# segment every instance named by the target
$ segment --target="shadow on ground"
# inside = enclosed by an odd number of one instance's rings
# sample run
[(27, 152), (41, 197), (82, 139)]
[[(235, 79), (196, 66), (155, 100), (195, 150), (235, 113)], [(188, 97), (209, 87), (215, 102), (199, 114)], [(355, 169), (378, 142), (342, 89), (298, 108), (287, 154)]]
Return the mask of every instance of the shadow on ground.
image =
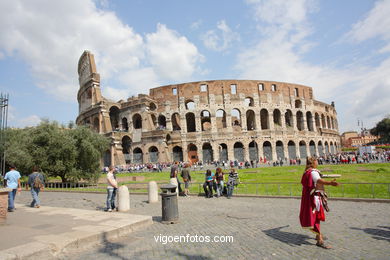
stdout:
[(390, 242), (390, 227), (386, 226), (376, 226), (379, 228), (361, 228), (351, 227), (351, 229), (356, 230), (360, 230), (370, 235), (372, 235), (372, 238), (379, 240), (384, 240)]
[(313, 238), (308, 236), (309, 235), (305, 235), (294, 233), (283, 231), (280, 230), (287, 227), (289, 227), (289, 225), (285, 226), (283, 226), (271, 229), (265, 230), (262, 231), (268, 236), (272, 238), (292, 246), (300, 246), (305, 244), (307, 245), (311, 245), (313, 244), (309, 242), (309, 240), (313, 240)]

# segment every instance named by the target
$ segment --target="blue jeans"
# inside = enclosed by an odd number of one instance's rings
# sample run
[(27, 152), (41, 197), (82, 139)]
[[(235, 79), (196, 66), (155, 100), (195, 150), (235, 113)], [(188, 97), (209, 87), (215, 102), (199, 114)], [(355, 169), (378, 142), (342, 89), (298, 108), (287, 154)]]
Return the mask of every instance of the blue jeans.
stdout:
[(8, 193), (8, 210), (13, 210), (14, 208), (14, 204), (15, 198), (17, 191), (17, 189), (14, 189)]
[(224, 186), (224, 182), (222, 181), (219, 182), (221, 183), (217, 183), (217, 194), (218, 198), (220, 196), (222, 196)]
[(40, 205), (40, 201), (38, 195), (40, 191), (40, 189), (38, 188), (31, 188), (31, 193), (33, 200), (30, 205), (32, 207)]
[(112, 187), (113, 188), (107, 188), (107, 199), (106, 203), (107, 209), (113, 209), (117, 208), (115, 206), (116, 193), (117, 189)]
[(227, 188), (227, 196), (230, 197), (233, 195), (234, 185), (228, 185)]

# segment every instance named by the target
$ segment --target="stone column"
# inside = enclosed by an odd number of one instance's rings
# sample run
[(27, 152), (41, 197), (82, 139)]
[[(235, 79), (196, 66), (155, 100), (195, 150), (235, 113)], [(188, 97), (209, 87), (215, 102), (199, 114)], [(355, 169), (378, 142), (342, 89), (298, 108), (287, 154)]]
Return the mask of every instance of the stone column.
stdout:
[(226, 142), (228, 153), (228, 159), (229, 161), (233, 161), (235, 160), (234, 155), (234, 143), (230, 142)]
[(274, 122), (273, 111), (271, 112), (273, 113), (269, 112), (269, 129), (273, 131), (275, 130)]
[(194, 111), (196, 112), (194, 112), (195, 116), (196, 132), (202, 132), (201, 118), (199, 112)]
[(129, 191), (127, 187), (128, 186), (123, 185), (119, 187), (118, 192), (118, 211), (123, 212), (129, 211), (130, 209), (130, 202)]
[(274, 141), (269, 142), (271, 143), (272, 151), (272, 161), (274, 161), (278, 160), (277, 154), (276, 151), (276, 142)]
[(285, 119), (285, 112), (282, 112), (281, 110), (281, 128), (284, 129), (286, 128)]
[(255, 113), (255, 124), (256, 124), (255, 126), (257, 131), (261, 131), (261, 120), (260, 113), (261, 112), (257, 111)]
[(154, 181), (150, 181), (148, 184), (148, 203), (153, 203), (158, 202), (158, 187), (156, 182)]
[(6, 222), (8, 207), (8, 195), (11, 190), (12, 189), (6, 188), (0, 188), (0, 225), (5, 224)]
[(246, 130), (244, 131), (248, 130), (247, 127), (246, 117), (246, 113), (242, 113), (240, 110), (241, 118), (240, 117), (241, 122), (241, 128), (243, 131)]

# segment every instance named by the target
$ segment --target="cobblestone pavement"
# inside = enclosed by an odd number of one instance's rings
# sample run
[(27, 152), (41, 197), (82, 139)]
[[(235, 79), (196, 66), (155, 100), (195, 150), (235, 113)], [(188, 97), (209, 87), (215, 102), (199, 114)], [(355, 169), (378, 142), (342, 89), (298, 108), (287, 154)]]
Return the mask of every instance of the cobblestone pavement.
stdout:
[[(242, 198), (236, 197), (230, 200), (223, 198), (217, 198), (207, 199), (195, 196), (179, 198), (179, 207), (180, 223), (168, 225), (160, 223), (161, 217), (161, 202), (154, 204), (147, 204), (147, 195), (131, 195), (131, 213), (152, 215), (155, 223), (146, 229), (137, 231), (126, 237), (61, 257), (63, 259), (222, 259), (226, 258), (231, 259), (389, 259), (390, 251), (390, 203), (381, 203), (330, 201), (331, 212), (327, 213), (327, 219), (321, 226), (323, 233), (328, 237), (327, 241), (334, 249), (326, 250), (315, 246), (314, 234), (300, 228), (298, 217), (300, 201), (296, 199)], [(104, 207), (105, 195), (100, 194), (41, 192), (42, 205), (100, 210)], [(211, 240), (215, 236), (233, 236), (234, 242), (218, 243), (174, 242), (165, 244), (155, 241), (155, 237), (164, 236), (187, 235), (210, 236)], [(16, 199), (16, 203), (30, 203), (30, 193), (24, 192)]]

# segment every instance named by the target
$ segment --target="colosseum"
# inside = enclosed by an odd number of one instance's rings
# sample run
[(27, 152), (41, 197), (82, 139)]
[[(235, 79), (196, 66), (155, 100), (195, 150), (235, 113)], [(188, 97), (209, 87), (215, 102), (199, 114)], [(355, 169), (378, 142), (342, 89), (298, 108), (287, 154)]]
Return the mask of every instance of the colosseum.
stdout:
[(315, 100), (311, 87), (290, 83), (256, 80), (211, 80), (163, 86), (150, 89), (149, 95), (142, 94), (114, 102), (102, 96), (100, 86), (100, 76), (97, 72), (93, 54), (86, 50), (79, 59), (78, 70), (80, 88), (78, 92), (79, 114), (76, 120), (77, 125), (86, 125), (95, 131), (111, 139), (111, 148), (105, 152), (103, 160), (104, 165), (116, 165), (179, 161), (200, 162), (223, 161), (257, 161), (265, 159), (269, 161), (335, 153), (340, 149), (340, 139), (338, 131), (337, 115), (334, 104), (328, 104)]

